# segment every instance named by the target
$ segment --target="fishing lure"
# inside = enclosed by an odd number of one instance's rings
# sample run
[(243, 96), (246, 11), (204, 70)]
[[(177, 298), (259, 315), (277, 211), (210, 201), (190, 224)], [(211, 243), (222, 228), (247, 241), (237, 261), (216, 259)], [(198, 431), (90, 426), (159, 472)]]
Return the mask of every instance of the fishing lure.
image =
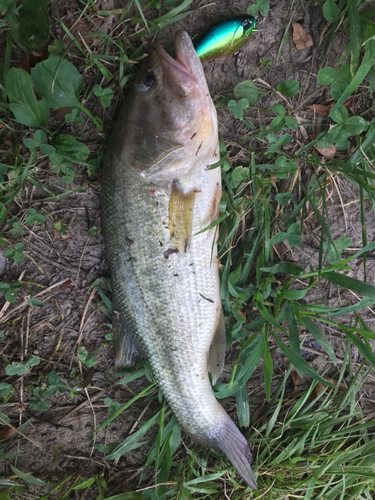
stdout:
[(252, 36), (255, 31), (255, 27), (257, 19), (250, 15), (244, 14), (231, 19), (226, 20), (215, 25), (200, 37), (195, 44), (195, 49), (202, 63), (204, 62), (234, 54), (242, 48)]

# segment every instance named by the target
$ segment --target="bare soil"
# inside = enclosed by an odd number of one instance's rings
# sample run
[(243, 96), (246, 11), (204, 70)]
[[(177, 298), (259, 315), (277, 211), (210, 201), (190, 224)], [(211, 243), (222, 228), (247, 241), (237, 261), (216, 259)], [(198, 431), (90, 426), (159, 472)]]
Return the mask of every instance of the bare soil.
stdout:
[[(27, 256), (21, 264), (8, 260), (0, 281), (9, 282), (20, 278), (25, 283), (16, 302), (9, 306), (1, 298), (0, 323), (5, 336), (0, 345), (1, 354), (6, 363), (25, 360), (34, 354), (41, 360), (28, 376), (7, 377), (4, 363), (0, 369), (0, 381), (14, 384), (16, 391), (0, 409), (16, 426), (30, 419), (31, 423), (24, 431), (25, 437), (10, 442), (6, 453), (18, 455), (15, 460), (0, 462), (0, 476), (12, 477), (9, 461), (21, 470), (49, 482), (59, 481), (71, 474), (81, 473), (87, 478), (102, 471), (109, 484), (108, 496), (139, 487), (138, 481), (147, 453), (147, 446), (126, 454), (114, 463), (106, 461), (105, 456), (93, 447), (94, 442), (104, 444), (120, 442), (139, 425), (138, 419), (153, 415), (158, 407), (157, 392), (152, 398), (142, 399), (125, 411), (111, 424), (93, 438), (91, 432), (108, 417), (108, 408), (102, 401), (108, 396), (123, 405), (149, 383), (143, 378), (127, 385), (118, 385), (114, 370), (112, 344), (104, 339), (109, 329), (103, 301), (93, 283), (109, 275), (101, 233), (89, 238), (88, 231), (94, 226), (99, 227), (100, 179), (88, 176), (85, 168), (77, 167), (78, 174), (72, 187), (85, 189), (68, 197), (46, 202), (44, 193), (29, 184), (23, 192), (23, 206), (35, 208), (46, 216), (46, 225), (23, 226), (26, 232), (23, 242)], [(300, 83), (300, 93), (283, 105), (294, 111), (293, 115), (321, 126), (321, 120), (306, 106), (313, 103), (324, 103), (328, 98), (327, 91), (315, 83), (324, 52), (323, 32), (325, 25), (320, 6), (311, 1), (302, 2), (292, 15), (289, 0), (270, 0), (271, 9), (264, 26), (271, 30), (257, 33), (239, 55), (237, 69), (235, 57), (208, 62), (204, 66), (212, 96), (217, 103), (222, 95), (229, 95), (236, 84), (246, 79), (252, 80), (267, 92), (284, 79), (297, 79)], [(62, 381), (69, 381), (72, 369), (88, 371), (77, 363), (77, 346), (82, 346), (98, 360), (90, 386), (72, 400), (66, 392), (48, 398), (50, 408), (46, 413), (28, 408), (31, 386), (44, 382), (42, 378), (54, 369)], [(327, 200), (332, 237), (349, 236), (353, 239), (353, 248), (359, 248), (362, 244), (358, 188), (344, 180), (335, 178), (339, 186), (332, 185), (332, 192)], [(246, 12), (247, 1), (194, 1), (195, 13), (163, 31), (161, 41), (170, 46), (174, 31), (182, 27), (194, 36), (226, 16)], [(248, 132), (244, 125), (230, 118), (228, 110), (219, 109), (220, 129), (232, 158), (239, 159), (246, 164), (250, 158), (249, 147), (259, 149), (260, 143), (250, 138), (241, 146), (243, 138)], [(283, 259), (292, 260), (307, 270), (310, 262), (316, 265), (318, 246), (314, 231), (319, 225), (311, 211), (305, 215), (311, 231), (305, 233), (300, 247), (291, 249), (281, 244), (278, 249)], [(321, 283), (306, 297), (307, 301), (342, 306), (357, 300), (349, 293), (341, 293), (335, 286)], [(278, 59), (277, 55), (290, 17), (313, 36), (314, 46), (297, 52), (288, 31)], [(61, 130), (84, 138), (93, 155), (104, 140), (90, 124), (82, 130), (55, 117), (56, 127), (63, 126)], [(274, 115), (268, 108), (280, 98), (270, 91), (258, 104), (258, 110), (247, 115), (255, 126), (269, 123)], [(248, 390), (252, 413), (264, 403), (262, 371), (258, 368), (249, 383)], [(347, 42), (345, 35), (338, 31), (330, 46), (325, 65), (334, 65)], [(328, 357), (308, 343), (306, 347), (306, 357), (315, 368), (331, 366)], [(101, 112), (106, 132), (110, 133), (123, 98), (118, 92), (116, 105)], [(78, 2), (70, 0), (57, 8), (61, 17), (69, 24), (78, 12)], [(325, 328), (324, 332), (334, 346), (338, 359), (342, 359), (344, 344), (338, 333)], [(44, 165), (40, 165), (40, 179), (56, 192), (57, 179)], [(274, 344), (271, 350), (274, 357), (276, 381), (287, 365)], [(374, 240), (375, 218), (372, 207), (366, 206), (366, 219), (369, 241)], [(23, 300), (30, 291), (46, 304), (41, 308), (30, 308)], [(362, 399), (365, 411), (372, 411), (373, 390), (368, 384)], [(367, 283), (375, 284), (375, 260), (370, 256), (367, 265)], [(310, 140), (296, 130), (291, 147), (296, 149)], [(358, 258), (353, 265), (353, 277), (363, 279), (363, 260)], [(221, 380), (227, 378), (236, 350), (233, 346), (228, 353), (228, 361)], [(42, 490), (28, 484), (24, 498), (37, 498)], [(366, 109), (366, 97), (354, 99), (353, 110)], [(63, 221), (67, 234), (61, 235), (52, 225), (59, 221)], [(229, 412), (234, 413), (234, 397), (222, 402)], [(375, 321), (375, 312), (367, 309), (364, 313), (370, 325)], [(12, 134), (2, 129), (0, 139), (13, 141)], [(363, 358), (353, 349), (353, 360), (356, 367)], [(272, 59), (272, 63), (267, 69), (260, 63), (260, 58)], [(106, 295), (111, 296), (105, 282), (101, 280), (100, 287)], [(101, 2), (112, 7), (123, 7), (122, 2)], [(91, 73), (89, 68), (84, 74), (86, 85), (90, 84)], [(301, 163), (301, 179), (307, 179), (309, 174)], [(16, 204), (13, 213), (20, 213), (21, 206)], [(63, 37), (62, 31), (56, 27), (55, 35)], [(146, 477), (141, 486), (148, 485)], [(88, 107), (97, 105), (89, 101)], [(180, 449), (179, 457), (186, 453)]]

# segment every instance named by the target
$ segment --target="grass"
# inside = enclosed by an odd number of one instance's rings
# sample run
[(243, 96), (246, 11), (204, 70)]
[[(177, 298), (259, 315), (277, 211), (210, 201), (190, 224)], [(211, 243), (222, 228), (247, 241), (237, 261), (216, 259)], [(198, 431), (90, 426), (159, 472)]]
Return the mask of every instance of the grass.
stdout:
[[(317, 82), (332, 99), (320, 130), (312, 123), (298, 120), (300, 82), (286, 79), (273, 85), (247, 80), (215, 99), (224, 135), (225, 124), (235, 122), (244, 132), (241, 138), (220, 137), (223, 189), (219, 218), (210, 227), (217, 227), (221, 270), (221, 294), (226, 320), (228, 345), (236, 344), (236, 356), (226, 383), (218, 382), (213, 389), (219, 399), (233, 398), (239, 424), (244, 427), (254, 452), (254, 467), (260, 479), (256, 493), (244, 488), (220, 455), (184, 440), (173, 416), (156, 388), (147, 361), (143, 361), (119, 383), (134, 388), (146, 376), (149, 384), (134, 392), (124, 405), (109, 396), (103, 400), (109, 416), (93, 430), (92, 440), (135, 409), (144, 408), (132, 431), (123, 442), (95, 443), (96, 452), (110, 465), (140, 446), (148, 447), (142, 467), (134, 472), (132, 485), (124, 492), (112, 487), (104, 471), (90, 478), (79, 470), (52, 484), (18, 469), (14, 458), (6, 451), (31, 422), (29, 418), (14, 431), (6, 414), (7, 403), (16, 401), (41, 414), (50, 410), (54, 395), (76, 398), (87, 391), (97, 367), (97, 354), (76, 342), (73, 370), (61, 374), (37, 355), (31, 357), (23, 347), (16, 352), (6, 352), (6, 382), (0, 383), (4, 406), (0, 418), (10, 436), (0, 443), (0, 456), (8, 462), (11, 472), (1, 480), (0, 499), (32, 498), (26, 486), (39, 488), (39, 499), (93, 498), (119, 500), (171, 498), (244, 498), (363, 499), (373, 498), (375, 486), (372, 417), (360, 409), (361, 390), (375, 365), (375, 357), (371, 344), (375, 336), (362, 313), (375, 304), (375, 286), (367, 282), (374, 246), (366, 226), (366, 204), (374, 208), (375, 119), (372, 104), (354, 113), (344, 105), (350, 96), (370, 97), (374, 88), (375, 14), (363, 0), (328, 0), (320, 4), (326, 20), (325, 55), (338, 29), (345, 33), (348, 42), (334, 68), (323, 64), (317, 74)], [(83, 2), (71, 26), (58, 12), (35, 33), (41, 45), (55, 35), (56, 26), (65, 34), (65, 45), (57, 38), (48, 47), (48, 55), (28, 73), (13, 67), (12, 48), (25, 53), (34, 48), (21, 35), (22, 11), (17, 0), (0, 0), (5, 49), (0, 71), (3, 99), (0, 105), (2, 130), (12, 132), (13, 147), (2, 150), (0, 206), (1, 240), (7, 258), (21, 266), (25, 260), (33, 261), (25, 241), (35, 226), (53, 227), (62, 238), (70, 229), (56, 215), (28, 203), (27, 189), (39, 189), (45, 201), (56, 201), (88, 188), (87, 172), (93, 185), (103, 163), (103, 147), (95, 154), (84, 144), (94, 129), (105, 145), (109, 108), (118, 90), (127, 89), (148, 48), (139, 42), (198, 12), (193, 0), (157, 2), (130, 1), (122, 10), (96, 12), (93, 1)], [(24, 281), (22, 277), (0, 283), (5, 305), (0, 319), (6, 331), (0, 341), (10, 340), (10, 328), (21, 323), (23, 311), (44, 307), (50, 289), (42, 284)], [(351, 237), (332, 238), (329, 199), (333, 193), (341, 200), (340, 179), (345, 179), (358, 191), (363, 246), (354, 250)], [(348, 292), (353, 300), (339, 308), (308, 299), (324, 282)], [(252, 414), (249, 403), (249, 381), (259, 365), (263, 371), (264, 403)], [(325, 353), (325, 369), (315, 367), (300, 355), (304, 338), (315, 339)], [(299, 266), (290, 252), (309, 237), (314, 238), (317, 263), (311, 262), (309, 268)], [(98, 278), (87, 291), (91, 294), (82, 321), (96, 293), (101, 310), (111, 318), (111, 303), (103, 287), (111, 283)], [(288, 382), (293, 367), (298, 377), (307, 376), (313, 381), (292, 394)], [(107, 18), (116, 14), (118, 23), (107, 33), (99, 27), (97, 15)], [(346, 346), (341, 359), (325, 333), (329, 329)], [(349, 276), (356, 258), (363, 260), (364, 280)], [(279, 373), (274, 354), (276, 349), (287, 361), (287, 373)], [(252, 14), (268, 12), (268, 1), (258, 0), (251, 6)], [(62, 123), (50, 119), (52, 111), (68, 108)], [(8, 306), (18, 308), (18, 316), (3, 316)], [(351, 352), (358, 352), (363, 363), (353, 364)], [(339, 391), (340, 384), (347, 376), (350, 382), (344, 392)], [(288, 29), (280, 44), (278, 58), (284, 49)], [(326, 370), (335, 366), (334, 379), (327, 377)], [(118, 382), (113, 373), (108, 375), (110, 385)], [(296, 144), (301, 128), (308, 133)], [(94, 225), (88, 238), (98, 234)], [(262, 99), (272, 103), (264, 110)], [(110, 324), (105, 340), (111, 341)], [(309, 400), (314, 389), (320, 395)], [(30, 6), (44, 2), (28, 0)], [(81, 75), (90, 73), (90, 83)]]

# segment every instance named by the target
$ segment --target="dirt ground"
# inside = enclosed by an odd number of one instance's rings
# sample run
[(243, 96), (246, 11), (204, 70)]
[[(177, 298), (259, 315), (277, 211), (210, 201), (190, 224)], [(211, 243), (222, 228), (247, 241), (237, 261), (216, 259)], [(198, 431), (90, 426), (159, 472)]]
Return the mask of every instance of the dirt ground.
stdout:
[[(128, 385), (116, 385), (111, 342), (106, 341), (109, 320), (103, 311), (103, 302), (96, 288), (91, 288), (95, 280), (109, 275), (101, 233), (89, 238), (88, 231), (94, 226), (99, 227), (100, 180), (87, 175), (86, 168), (78, 167), (73, 187), (87, 188), (82, 192), (54, 201), (44, 201), (45, 194), (29, 184), (23, 194), (26, 205), (43, 211), (48, 225), (25, 226), (26, 233), (23, 240), (28, 258), (19, 264), (9, 260), (0, 279), (6, 282), (21, 278), (46, 306), (42, 308), (29, 308), (23, 300), (28, 288), (24, 286), (17, 301), (11, 305), (0, 303), (0, 327), (6, 336), (0, 344), (0, 354), (10, 362), (22, 360), (21, 353), (25, 348), (25, 357), (38, 356), (42, 362), (32, 370), (32, 375), (21, 377), (16, 385), (17, 390), (6, 404), (0, 404), (0, 411), (8, 415), (15, 426), (29, 419), (33, 422), (24, 430), (25, 438), (10, 442), (7, 453), (19, 455), (14, 464), (21, 470), (44, 480), (55, 482), (80, 469), (87, 478), (102, 470), (110, 485), (107, 495), (119, 493), (138, 486), (138, 476), (145, 461), (145, 447), (126, 454), (117, 462), (107, 462), (104, 455), (93, 447), (94, 442), (105, 444), (123, 441), (147, 407), (146, 416), (158, 408), (157, 398), (141, 400), (122, 414), (93, 440), (89, 434), (109, 416), (103, 398), (110, 397), (122, 405), (149, 383), (143, 378)], [(315, 84), (324, 49), (322, 34), (325, 23), (315, 2), (300, 2), (292, 17), (289, 0), (270, 0), (271, 9), (264, 26), (271, 30), (257, 33), (239, 55), (237, 69), (234, 57), (203, 64), (215, 103), (223, 95), (229, 94), (235, 85), (248, 78), (266, 90), (276, 87), (281, 80), (294, 79), (300, 81), (300, 93), (288, 103), (302, 120), (317, 121), (307, 104), (326, 102), (325, 90)], [(48, 398), (51, 408), (46, 412), (29, 409), (30, 385), (52, 370), (57, 372), (61, 380), (68, 381), (71, 369), (78, 369), (77, 346), (82, 346), (96, 357), (95, 372), (89, 387), (72, 400), (65, 392)], [(332, 237), (351, 236), (355, 249), (362, 245), (359, 202), (349, 203), (359, 199), (357, 188), (341, 178), (340, 183), (341, 201), (334, 186), (328, 201)], [(192, 4), (199, 10), (176, 25), (167, 28), (159, 38), (168, 45), (175, 30), (182, 27), (193, 36), (229, 14), (233, 15), (246, 11), (247, 1), (215, 2), (204, 0)], [(220, 128), (231, 156), (246, 162), (250, 159), (249, 147), (260, 147), (251, 141), (242, 148), (237, 145), (248, 131), (239, 121), (229, 120), (228, 110), (219, 109)], [(318, 258), (318, 246), (313, 236), (306, 232), (301, 245), (291, 250), (281, 245), (282, 258), (294, 261), (305, 269)], [(277, 54), (290, 17), (313, 36), (314, 47), (298, 51), (294, 48), (289, 31), (278, 60)], [(355, 300), (328, 284), (322, 284), (305, 297), (309, 301), (341, 306)], [(251, 412), (265, 400), (261, 370), (256, 370), (248, 386)], [(268, 124), (274, 115), (266, 110), (278, 99), (270, 92), (258, 104), (258, 110), (249, 117), (254, 125)], [(326, 65), (333, 65), (346, 45), (346, 37), (339, 31), (335, 36), (329, 50)], [(306, 358), (315, 367), (328, 365), (328, 357), (308, 343), (306, 347)], [(110, 133), (123, 96), (119, 94), (117, 112), (114, 106), (104, 111), (102, 116), (106, 132)], [(86, 132), (86, 143), (93, 154), (104, 141), (93, 128)], [(324, 332), (334, 346), (338, 359), (342, 359), (344, 346), (337, 333), (326, 328)], [(375, 215), (370, 205), (365, 209), (369, 243), (375, 237)], [(271, 345), (275, 366), (275, 381), (285, 368), (285, 363), (275, 345)], [(373, 411), (374, 391), (368, 383), (362, 401), (365, 411)], [(371, 257), (367, 263), (368, 283), (375, 284), (375, 262)], [(59, 13), (64, 19), (78, 11), (78, 3), (69, 0), (69, 8)], [(363, 261), (358, 258), (353, 267), (353, 277), (363, 277)], [(40, 177), (53, 189), (57, 179), (44, 173), (42, 164)], [(0, 465), (0, 477), (11, 477), (9, 464), (4, 460)], [(230, 373), (230, 361), (234, 359), (235, 347), (231, 347), (222, 380)], [(17, 378), (7, 376), (3, 365), (0, 369), (0, 381), (13, 383)], [(295, 132), (293, 147), (307, 142), (300, 132)], [(67, 235), (61, 235), (52, 225), (63, 220)], [(368, 309), (364, 313), (369, 325), (375, 322), (375, 311)], [(230, 397), (222, 402), (228, 411), (233, 412), (235, 399)], [(313, 234), (316, 222), (312, 213), (307, 215), (307, 222)], [(25, 498), (36, 498), (38, 493), (30, 484)], [(267, 69), (259, 63), (260, 58), (272, 59), (272, 63)], [(105, 282), (101, 279), (100, 286), (106, 296), (110, 294)], [(364, 109), (364, 98), (355, 99), (355, 106)], [(361, 357), (353, 349), (353, 362), (359, 364)], [(67, 124), (62, 129), (75, 134), (75, 127)], [(14, 215), (20, 211), (20, 206), (14, 206)], [(301, 164), (302, 177), (307, 174)], [(118, 8), (120, 1), (110, 3)]]

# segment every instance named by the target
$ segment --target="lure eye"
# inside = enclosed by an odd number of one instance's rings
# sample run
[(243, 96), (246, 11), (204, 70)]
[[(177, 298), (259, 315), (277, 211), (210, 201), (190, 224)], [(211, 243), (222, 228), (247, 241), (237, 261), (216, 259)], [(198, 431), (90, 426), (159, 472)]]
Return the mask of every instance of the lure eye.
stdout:
[(154, 84), (154, 77), (150, 74), (146, 74), (141, 80), (137, 87), (141, 91), (146, 91), (150, 89)]
[(242, 25), (244, 32), (244, 34), (248, 36), (250, 33), (250, 32), (254, 30), (256, 22), (256, 18), (252, 17), (250, 17), (243, 20)]

